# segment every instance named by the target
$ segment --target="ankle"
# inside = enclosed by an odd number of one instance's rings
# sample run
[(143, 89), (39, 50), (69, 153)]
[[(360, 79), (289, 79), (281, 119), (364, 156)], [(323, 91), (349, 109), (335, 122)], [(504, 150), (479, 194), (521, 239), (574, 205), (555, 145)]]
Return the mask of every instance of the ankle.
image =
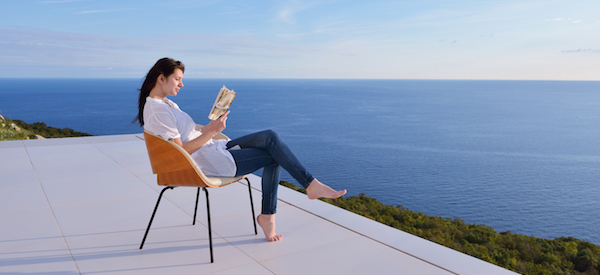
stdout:
[(322, 183), (316, 179), (316, 178), (312, 180), (309, 184), (306, 189), (308, 192), (309, 188), (310, 190), (314, 189), (319, 186), (324, 184), (322, 184)]
[(275, 214), (261, 214), (256, 218), (258, 218), (265, 221), (274, 221), (275, 219)]

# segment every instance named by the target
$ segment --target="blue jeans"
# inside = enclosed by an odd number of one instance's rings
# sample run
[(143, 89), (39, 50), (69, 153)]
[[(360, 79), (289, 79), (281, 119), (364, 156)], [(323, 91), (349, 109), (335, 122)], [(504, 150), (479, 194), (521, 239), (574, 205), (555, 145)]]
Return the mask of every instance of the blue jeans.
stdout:
[(228, 149), (238, 145), (242, 148), (239, 150), (230, 150), (237, 166), (236, 176), (244, 175), (263, 168), (262, 181), (262, 214), (275, 214), (277, 203), (277, 191), (281, 168), (285, 169), (289, 174), (297, 180), (299, 184), (306, 188), (314, 178), (304, 167), (280, 138), (278, 134), (270, 129), (231, 140), (227, 144)]

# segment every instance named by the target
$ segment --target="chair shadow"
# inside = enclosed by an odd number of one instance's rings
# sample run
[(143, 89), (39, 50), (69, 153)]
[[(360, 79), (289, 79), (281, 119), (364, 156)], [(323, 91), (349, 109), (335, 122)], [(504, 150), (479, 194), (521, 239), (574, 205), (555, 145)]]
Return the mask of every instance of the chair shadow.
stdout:
[[(58, 249), (36, 250), (0, 253), (0, 256), (10, 256), (5, 258), (0, 259), (0, 267), (43, 264), (75, 261), (98, 260), (112, 258), (121, 258), (148, 255), (165, 254), (186, 251), (206, 251), (205, 258), (199, 257), (203, 261), (194, 264), (210, 264), (208, 237), (187, 240), (163, 241), (156, 241), (148, 240), (144, 246), (144, 249), (139, 249), (138, 239), (127, 244), (70, 248), (68, 252), (66, 249)], [(256, 238), (256, 235), (251, 233), (234, 236), (213, 236), (213, 248), (232, 246), (248, 245), (266, 242), (265, 238)], [(68, 243), (69, 238), (82, 237), (96, 237), (114, 234), (129, 233), (135, 232), (140, 234), (140, 242), (143, 230), (126, 230), (120, 231), (89, 234), (83, 234), (64, 236)], [(190, 225), (178, 225), (172, 226), (157, 227), (156, 230), (163, 229), (185, 227)], [(203, 244), (194, 244), (188, 245), (182, 244), (189, 242), (203, 242)], [(11, 240), (14, 241), (19, 241), (36, 240), (34, 239)], [(227, 239), (243, 239), (232, 241)], [(48, 254), (45, 257), (38, 254)], [(25, 256), (33, 254), (35, 256)], [(70, 250), (71, 255), (67, 254)]]

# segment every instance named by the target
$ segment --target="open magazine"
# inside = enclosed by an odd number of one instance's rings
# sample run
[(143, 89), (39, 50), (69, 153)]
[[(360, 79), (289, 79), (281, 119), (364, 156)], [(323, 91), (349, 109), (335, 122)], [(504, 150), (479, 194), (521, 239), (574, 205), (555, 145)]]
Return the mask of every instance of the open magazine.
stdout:
[(237, 94), (232, 90), (230, 90), (224, 86), (220, 90), (217, 96), (214, 104), (209, 114), (208, 119), (215, 120), (227, 112), (230, 107), (232, 102)]

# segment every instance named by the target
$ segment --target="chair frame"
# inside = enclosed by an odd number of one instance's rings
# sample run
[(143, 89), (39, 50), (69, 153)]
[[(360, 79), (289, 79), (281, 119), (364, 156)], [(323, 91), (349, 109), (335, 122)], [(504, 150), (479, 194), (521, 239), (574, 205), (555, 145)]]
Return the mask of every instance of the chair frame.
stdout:
[[(212, 227), (210, 211), (209, 193), (207, 188), (218, 188), (245, 179), (247, 183), (252, 213), (252, 218), (254, 226), (254, 232), (256, 236), (258, 234), (252, 194), (252, 190), (250, 182), (246, 175), (242, 177), (234, 178), (218, 178), (221, 180), (228, 180), (224, 184), (216, 186), (209, 184), (211, 178), (206, 177), (193, 160), (189, 154), (180, 146), (171, 141), (165, 140), (160, 137), (155, 135), (145, 129), (144, 135), (148, 149), (153, 170), (153, 173), (157, 174), (157, 180), (159, 185), (166, 185), (160, 193), (140, 246), (141, 250), (143, 247), (150, 229), (161, 200), (166, 190), (173, 189), (180, 186), (185, 186), (198, 187), (197, 192), (194, 214), (192, 225), (195, 225), (200, 192), (201, 188), (205, 192), (206, 198), (206, 204), (208, 224), (208, 233), (211, 263), (214, 263), (212, 233)], [(174, 179), (167, 177), (166, 183), (161, 177), (161, 172), (159, 168), (155, 169), (155, 165), (152, 163), (153, 157), (148, 143), (148, 139), (153, 137), (158, 138), (176, 148), (189, 160), (199, 176), (200, 183), (191, 183), (187, 182), (172, 184), (170, 181)], [(221, 134), (215, 139), (228, 139), (225, 135)], [(202, 127), (201, 125), (197, 125), (197, 129)], [(167, 173), (173, 173), (173, 171), (167, 171)]]

